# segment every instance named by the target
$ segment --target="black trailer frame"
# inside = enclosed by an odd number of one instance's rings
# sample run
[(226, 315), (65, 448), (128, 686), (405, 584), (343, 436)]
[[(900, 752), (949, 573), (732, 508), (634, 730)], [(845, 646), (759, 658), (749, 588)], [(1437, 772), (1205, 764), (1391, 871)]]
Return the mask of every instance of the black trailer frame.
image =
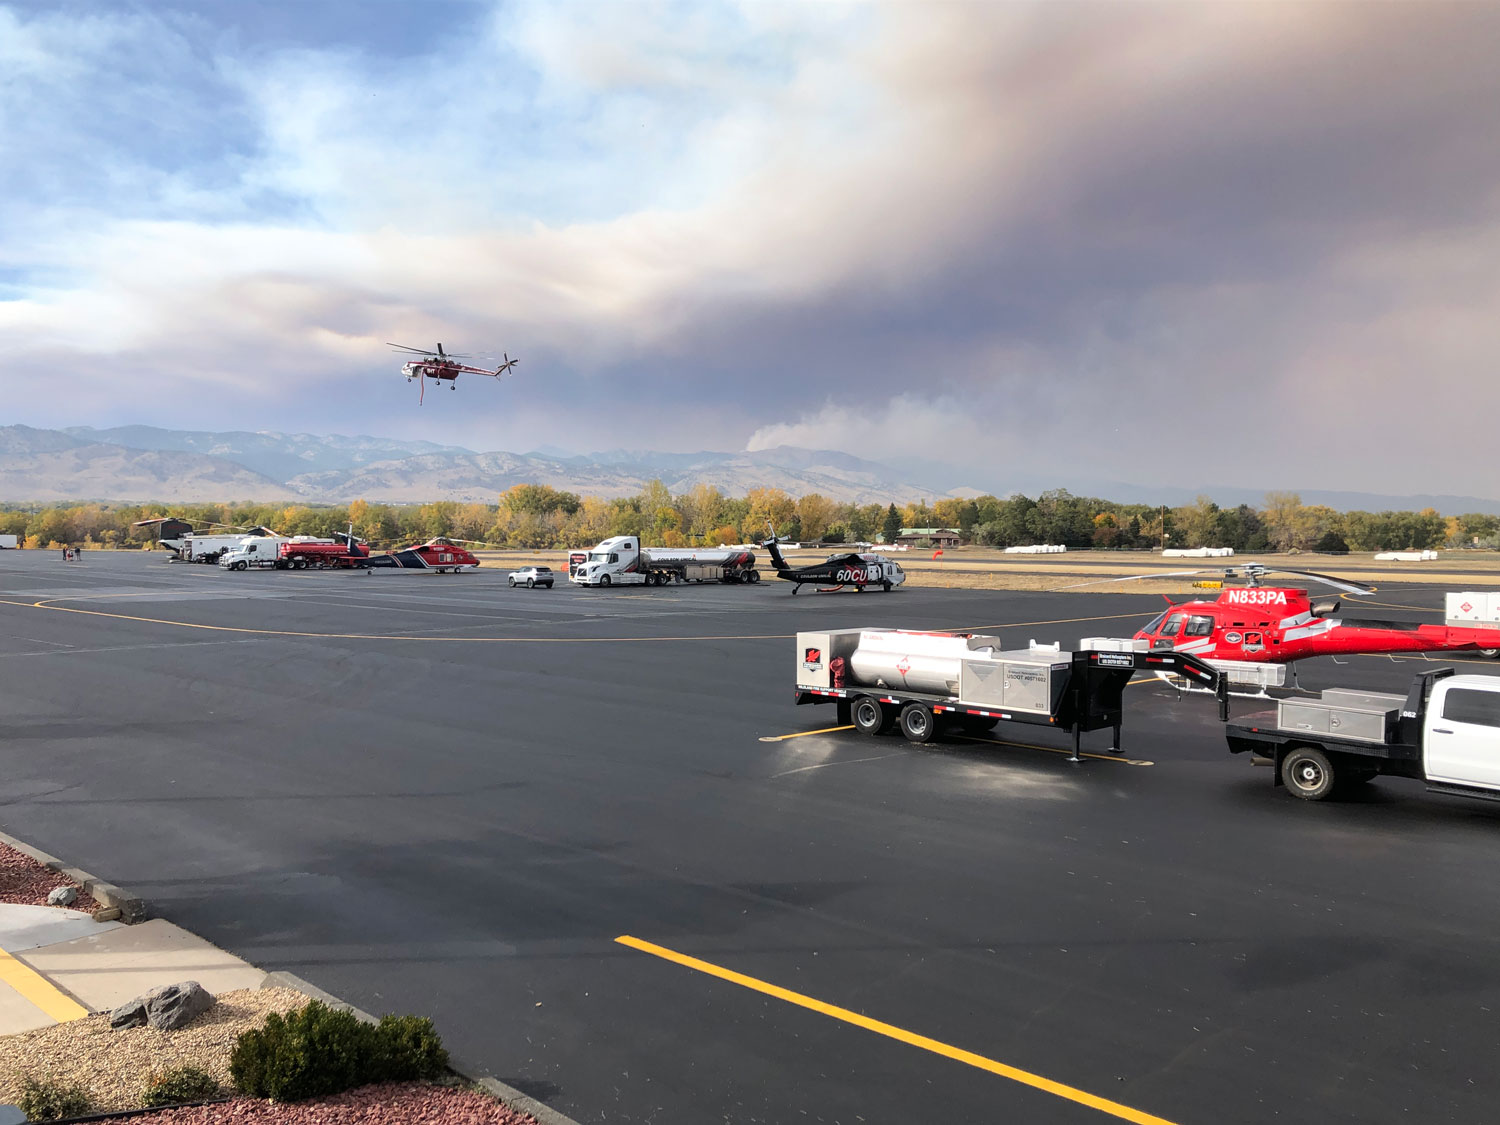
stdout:
[(1015, 722), (1061, 729), (1074, 736), (1070, 762), (1081, 762), (1081, 737), (1083, 732), (1112, 728), (1111, 753), (1121, 753), (1124, 691), (1136, 671), (1169, 672), (1194, 680), (1217, 697), (1220, 722), (1227, 721), (1229, 714), (1228, 676), (1192, 654), (1171, 651), (1119, 652), (1084, 650), (1071, 653), (1071, 668), (1056, 709), (1050, 714), (967, 707), (951, 696), (860, 685), (830, 688), (796, 688), (796, 705), (836, 703), (839, 724), (848, 724), (852, 719), (854, 702), (863, 697), (873, 698), (885, 708), (900, 710), (912, 702), (927, 706), (933, 714)]

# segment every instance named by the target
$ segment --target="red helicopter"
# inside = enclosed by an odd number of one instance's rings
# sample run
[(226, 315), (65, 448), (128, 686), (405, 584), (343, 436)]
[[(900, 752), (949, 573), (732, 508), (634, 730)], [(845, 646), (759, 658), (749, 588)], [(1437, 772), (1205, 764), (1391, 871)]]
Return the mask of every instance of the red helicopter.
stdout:
[(400, 548), (381, 554), (372, 554), (361, 560), (358, 565), (371, 568), (394, 568), (456, 573), (465, 568), (478, 567), (482, 562), (471, 552), (457, 542), (439, 535), (423, 543), (404, 548)]
[(456, 379), (459, 374), (466, 373), (497, 378), (507, 373), (518, 364), (519, 360), (511, 361), (506, 354), (495, 370), (471, 366), (459, 361), (475, 357), (462, 354), (445, 353), (441, 341), (437, 345), (436, 352), (387, 342), (387, 346), (421, 356), (421, 360), (411, 360), (404, 363), (401, 372), (409, 380), (420, 379), (419, 406), (425, 397), (425, 380), (429, 378), (439, 382), (448, 381), (451, 389), (456, 389)]
[[(1307, 589), (1261, 585), (1263, 577), (1272, 572), (1300, 576), (1352, 595), (1370, 595), (1376, 588), (1322, 574), (1248, 563), (1224, 569), (1220, 581), (1194, 584), (1223, 589), (1215, 600), (1173, 603), (1136, 634), (1134, 639), (1147, 641), (1152, 649), (1170, 649), (1207, 659), (1263, 663), (1287, 663), (1309, 657), (1464, 650), (1478, 650), (1489, 656), (1500, 655), (1500, 628), (1466, 627), (1341, 617), (1339, 599), (1313, 600)], [(1103, 581), (1127, 581), (1214, 573), (1202, 570), (1139, 575)], [(1243, 585), (1225, 586), (1235, 579)]]

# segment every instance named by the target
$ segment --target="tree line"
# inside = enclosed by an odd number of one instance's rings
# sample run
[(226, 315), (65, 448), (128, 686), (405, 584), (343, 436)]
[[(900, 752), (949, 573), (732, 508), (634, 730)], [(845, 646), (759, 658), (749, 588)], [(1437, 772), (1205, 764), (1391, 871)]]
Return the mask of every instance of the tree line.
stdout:
[(1293, 550), (1329, 552), (1500, 546), (1500, 517), (1479, 513), (1444, 517), (1431, 508), (1422, 511), (1346, 512), (1303, 503), (1298, 493), (1268, 492), (1262, 505), (1221, 508), (1206, 496), (1179, 507), (1123, 504), (1052, 489), (1033, 499), (1022, 495), (863, 505), (839, 502), (815, 493), (796, 498), (777, 488), (756, 488), (737, 498), (705, 484), (676, 495), (657, 479), (637, 495), (611, 499), (583, 496), (540, 484), (517, 484), (490, 504), (443, 501), (408, 505), (374, 504), (359, 499), (347, 505), (192, 504), (0, 506), (0, 534), (14, 534), (29, 547), (141, 547), (155, 539), (150, 529), (131, 528), (136, 521), (161, 516), (243, 528), (262, 524), (284, 534), (327, 536), (353, 525), (356, 534), (380, 546), (444, 536), (499, 548), (586, 547), (612, 535), (637, 535), (649, 546), (710, 546), (761, 540), (771, 525), (787, 540), (838, 543), (890, 541), (901, 528), (954, 528), (970, 543), (1000, 547), (1040, 543), (1062, 544), (1073, 550), (1175, 547), (1232, 547), (1238, 552)]

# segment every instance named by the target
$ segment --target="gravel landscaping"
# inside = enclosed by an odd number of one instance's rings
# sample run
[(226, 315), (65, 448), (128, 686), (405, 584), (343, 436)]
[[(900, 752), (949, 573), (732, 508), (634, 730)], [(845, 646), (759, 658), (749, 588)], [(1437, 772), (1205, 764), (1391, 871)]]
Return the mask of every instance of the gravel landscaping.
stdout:
[(70, 880), (5, 843), (0, 842), (0, 903), (27, 905), (47, 905), (47, 896), (55, 887), (72, 886), (79, 892), (78, 897), (68, 908), (93, 913), (101, 905)]
[(111, 1031), (107, 1012), (49, 1027), (0, 1038), (0, 1104), (17, 1101), (24, 1076), (82, 1086), (98, 1111), (138, 1108), (149, 1073), (189, 1064), (199, 1067), (229, 1087), (228, 1063), (230, 1051), (241, 1032), (263, 1024), (267, 1012), (283, 1012), (306, 1005), (307, 997), (291, 988), (227, 992), (218, 997), (215, 1006), (187, 1027), (171, 1032), (145, 1027)]
[(411, 1083), (369, 1086), (332, 1097), (297, 1103), (277, 1103), (241, 1098), (215, 1105), (177, 1108), (129, 1119), (154, 1125), (386, 1125), (535, 1125), (534, 1118), (510, 1109), (486, 1094), (468, 1089)]

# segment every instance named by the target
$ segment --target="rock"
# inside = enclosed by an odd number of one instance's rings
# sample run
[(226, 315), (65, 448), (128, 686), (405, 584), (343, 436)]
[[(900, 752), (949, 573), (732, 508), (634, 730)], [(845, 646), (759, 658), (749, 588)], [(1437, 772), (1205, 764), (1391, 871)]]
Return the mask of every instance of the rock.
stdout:
[(214, 997), (195, 981), (187, 981), (153, 990), (143, 998), (149, 1025), (160, 1030), (175, 1030), (185, 1026), (198, 1016), (210, 1009), (215, 1003)]
[(103, 922), (116, 920), (121, 918), (122, 912), (120, 908), (116, 907), (106, 907), (94, 911), (91, 917), (95, 922)]
[(215, 1004), (214, 997), (193, 980), (155, 989), (113, 1010), (110, 1014), (111, 1027), (117, 1029), (148, 1025), (159, 1030), (175, 1030), (183, 1027)]
[(79, 893), (75, 887), (67, 885), (53, 889), (48, 895), (46, 900), (49, 905), (62, 906), (69, 905), (77, 899)]
[(112, 1029), (122, 1029), (146, 1025), (147, 1019), (145, 998), (141, 997), (128, 1002), (110, 1011), (110, 1025)]

